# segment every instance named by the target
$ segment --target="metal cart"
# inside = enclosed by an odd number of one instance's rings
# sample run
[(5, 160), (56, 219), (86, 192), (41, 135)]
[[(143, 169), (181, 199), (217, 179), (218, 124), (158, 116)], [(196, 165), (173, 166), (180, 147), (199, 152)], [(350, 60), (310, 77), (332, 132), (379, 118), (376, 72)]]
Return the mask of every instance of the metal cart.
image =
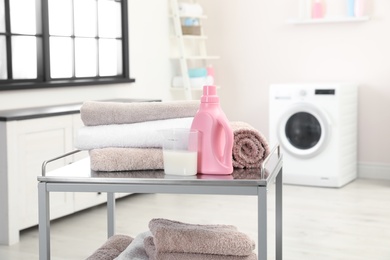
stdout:
[(282, 260), (282, 156), (278, 145), (276, 146), (262, 164), (261, 169), (235, 169), (231, 177), (209, 175), (204, 180), (200, 174), (191, 178), (183, 176), (167, 177), (162, 170), (152, 171), (106, 172), (94, 172), (90, 170), (88, 158), (79, 161), (56, 170), (46, 173), (47, 164), (78, 152), (74, 151), (44, 162), (42, 168), (42, 176), (38, 176), (39, 216), (39, 252), (40, 260), (49, 260), (51, 255), (50, 248), (50, 192), (102, 192), (107, 193), (107, 221), (108, 237), (115, 235), (115, 193), (153, 193), (186, 194), (245, 195), (258, 196), (258, 260), (267, 260), (267, 191), (269, 186), (275, 184), (275, 255), (277, 260)]

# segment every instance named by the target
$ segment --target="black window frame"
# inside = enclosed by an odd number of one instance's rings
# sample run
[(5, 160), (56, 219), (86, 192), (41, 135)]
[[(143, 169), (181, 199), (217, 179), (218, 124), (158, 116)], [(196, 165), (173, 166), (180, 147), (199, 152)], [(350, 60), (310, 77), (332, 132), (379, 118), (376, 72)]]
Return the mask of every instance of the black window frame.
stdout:
[(127, 0), (120, 0), (121, 5), (122, 45), (122, 74), (114, 76), (103, 76), (62, 79), (50, 79), (50, 64), (49, 21), (49, 15), (48, 0), (36, 0), (37, 8), (37, 12), (36, 16), (37, 22), (37, 32), (35, 35), (37, 39), (37, 79), (9, 79), (12, 77), (11, 44), (11, 35), (19, 35), (23, 36), (23, 34), (11, 34), (10, 15), (10, 0), (4, 0), (5, 16), (5, 33), (0, 32), (0, 36), (5, 36), (6, 42), (7, 66), (8, 79), (0, 79), (0, 91), (11, 90), (34, 89), (48, 88), (71, 87), (108, 84), (128, 83), (135, 82), (135, 79), (130, 77), (129, 56), (129, 37), (128, 14), (128, 4)]

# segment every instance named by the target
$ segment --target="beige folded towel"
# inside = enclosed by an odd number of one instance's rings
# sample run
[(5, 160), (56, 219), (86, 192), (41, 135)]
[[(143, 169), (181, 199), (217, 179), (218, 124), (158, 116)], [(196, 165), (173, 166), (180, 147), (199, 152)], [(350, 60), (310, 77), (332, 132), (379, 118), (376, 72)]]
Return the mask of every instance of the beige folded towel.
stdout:
[(107, 125), (114, 124), (127, 124), (148, 121), (187, 117), (194, 117), (200, 105), (199, 101), (180, 101), (158, 102), (139, 102), (131, 103), (111, 102), (85, 101), (81, 107), (80, 112), (81, 118), (85, 126)]
[(147, 254), (150, 260), (257, 260), (257, 257), (255, 253), (251, 253), (250, 255), (246, 256), (233, 256), (227, 255), (207, 254), (185, 253), (163, 252), (157, 251), (153, 241), (153, 237), (150, 236), (144, 239), (144, 247)]
[(162, 170), (136, 170), (114, 171), (96, 171), (92, 170), (91, 173), (91, 177), (106, 178), (137, 178), (146, 179), (144, 178), (151, 179), (163, 179), (170, 175), (165, 175), (164, 171)]
[(90, 166), (92, 170), (97, 171), (119, 171), (142, 170), (148, 170), (163, 169), (163, 154), (161, 148), (121, 148), (113, 147), (111, 148), (106, 148), (90, 150), (89, 152), (90, 158)]
[(190, 224), (164, 219), (153, 219), (149, 222), (149, 226), (154, 238), (154, 244), (158, 252), (192, 253), (205, 254), (233, 255), (238, 256), (247, 256), (251, 254), (255, 247), (255, 242), (246, 235), (240, 232), (234, 226), (222, 225), (202, 225)]
[(133, 240), (133, 238), (129, 236), (117, 234), (112, 236), (99, 248), (90, 256), (85, 260), (111, 260), (115, 258), (123, 252), (130, 244)]
[[(259, 178), (261, 174), (261, 169), (259, 168), (235, 168), (232, 175), (234, 179), (259, 179)], [(262, 178), (266, 179), (269, 175), (269, 173), (268, 169), (265, 169), (264, 176), (262, 176)]]
[(257, 130), (247, 123), (243, 122), (230, 122), (234, 135), (233, 152), (232, 150), (233, 160), (233, 167), (238, 168), (260, 168), (263, 161), (269, 155), (270, 151), (269, 145), (265, 137)]

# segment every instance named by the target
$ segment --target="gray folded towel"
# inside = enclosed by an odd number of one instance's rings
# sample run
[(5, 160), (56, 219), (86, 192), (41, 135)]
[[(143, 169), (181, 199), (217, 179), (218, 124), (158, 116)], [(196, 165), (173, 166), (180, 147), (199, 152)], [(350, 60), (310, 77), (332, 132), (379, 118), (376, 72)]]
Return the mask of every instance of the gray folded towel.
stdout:
[(148, 121), (177, 118), (190, 117), (194, 117), (200, 105), (199, 101), (180, 101), (158, 102), (139, 102), (131, 103), (111, 102), (85, 101), (81, 107), (80, 112), (81, 118), (85, 126), (109, 125), (112, 124), (127, 124)]
[(115, 258), (122, 253), (122, 251), (126, 249), (133, 240), (133, 238), (129, 236), (117, 234), (112, 236), (99, 248), (90, 256), (85, 260), (111, 260)]
[(158, 252), (192, 253), (199, 254), (214, 254), (223, 255), (246, 256), (251, 255), (255, 247), (255, 242), (245, 234), (238, 231), (235, 226), (221, 225), (202, 225), (190, 224), (164, 219), (152, 219), (149, 223), (150, 230), (154, 238), (153, 242)]
[(156, 250), (152, 235), (144, 239), (144, 247), (147, 254), (150, 260), (257, 260), (257, 257), (255, 253), (251, 253), (250, 255), (246, 256), (234, 256), (226, 255), (206, 254), (186, 253), (164, 252), (160, 252)]
[(149, 258), (147, 254), (146, 253), (144, 246), (144, 239), (149, 236), (151, 235), (150, 231), (146, 231), (146, 232), (141, 233), (136, 236), (131, 244), (125, 249), (123, 251), (115, 260), (148, 260)]
[(269, 154), (270, 150), (269, 145), (265, 137), (257, 130), (247, 123), (243, 122), (230, 122), (233, 132), (234, 136), (234, 140), (232, 153), (233, 157), (233, 167), (238, 168), (260, 168), (262, 163)]
[(92, 170), (97, 171), (119, 171), (142, 170), (148, 170), (163, 169), (163, 154), (161, 148), (121, 148), (114, 147), (110, 148), (94, 149), (89, 151), (90, 159), (90, 166)]

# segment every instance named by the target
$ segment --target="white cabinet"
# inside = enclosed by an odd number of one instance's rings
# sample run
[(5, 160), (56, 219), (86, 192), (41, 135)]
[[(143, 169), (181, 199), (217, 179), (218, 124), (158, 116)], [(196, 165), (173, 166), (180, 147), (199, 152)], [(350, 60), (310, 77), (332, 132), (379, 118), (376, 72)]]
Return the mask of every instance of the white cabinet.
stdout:
[[(9, 129), (13, 128), (9, 133), (9, 138), (15, 141), (9, 147), (9, 157), (16, 156), (17, 165), (14, 172), (17, 178), (18, 194), (18, 200), (13, 203), (17, 203), (19, 211), (19, 230), (36, 225), (38, 222), (38, 211), (37, 207), (38, 199), (38, 195), (36, 186), (37, 182), (37, 176), (40, 175), (42, 162), (47, 159), (66, 152), (72, 150), (72, 139), (73, 135), (72, 122), (72, 115), (64, 116), (16, 121), (9, 122)], [(53, 193), (51, 200), (53, 218), (57, 218), (65, 215), (73, 211), (73, 196), (69, 193)], [(49, 167), (61, 167), (71, 162), (64, 159), (57, 162)]]
[[(1, 146), (0, 150), (1, 164), (1, 176), (0, 189), (2, 192), (0, 199), (1, 211), (0, 220), (0, 230), (5, 232), (0, 232), (0, 244), (11, 244), (17, 242), (19, 238), (19, 230), (36, 225), (38, 222), (38, 209), (37, 176), (41, 174), (41, 166), (43, 161), (71, 150), (73, 146), (73, 130), (72, 115), (49, 117), (23, 120), (1, 121), (0, 126)], [(52, 217), (57, 218), (73, 212), (73, 194), (67, 193), (54, 193), (51, 199), (52, 207)], [(72, 162), (68, 159), (64, 159), (58, 161), (49, 167), (55, 168), (63, 166)]]
[[(0, 227), (0, 244), (10, 245), (19, 241), (19, 231), (38, 224), (38, 205), (37, 176), (41, 174), (43, 161), (68, 152), (74, 149), (74, 137), (77, 129), (83, 125), (79, 114), (73, 114), (21, 120), (0, 121), (0, 138), (1, 142), (0, 151)], [(106, 201), (106, 196), (92, 193), (80, 194), (57, 192), (50, 195), (51, 210), (51, 218), (55, 219), (98, 204)], [(72, 157), (58, 160), (48, 165), (47, 170), (58, 168), (87, 156), (88, 152), (82, 152)]]

